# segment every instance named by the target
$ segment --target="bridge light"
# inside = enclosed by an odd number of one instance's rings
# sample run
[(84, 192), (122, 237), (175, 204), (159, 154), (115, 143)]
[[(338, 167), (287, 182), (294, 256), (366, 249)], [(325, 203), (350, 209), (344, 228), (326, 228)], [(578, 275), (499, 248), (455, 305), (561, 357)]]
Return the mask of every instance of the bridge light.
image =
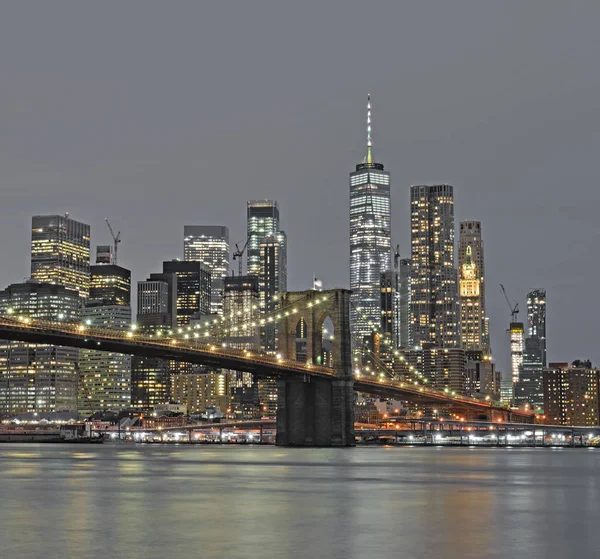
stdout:
[(172, 345), (176, 345), (177, 344), (177, 340), (176, 339), (172, 339), (171, 342)]
[(127, 333), (127, 337), (131, 338), (133, 337), (133, 333), (134, 332), (130, 331), (128, 332)]
[(156, 330), (156, 336), (159, 337), (163, 334), (162, 333), (159, 329), (157, 332)]
[(80, 325), (79, 325), (78, 329), (79, 331), (83, 331), (85, 330), (85, 326), (82, 324)]

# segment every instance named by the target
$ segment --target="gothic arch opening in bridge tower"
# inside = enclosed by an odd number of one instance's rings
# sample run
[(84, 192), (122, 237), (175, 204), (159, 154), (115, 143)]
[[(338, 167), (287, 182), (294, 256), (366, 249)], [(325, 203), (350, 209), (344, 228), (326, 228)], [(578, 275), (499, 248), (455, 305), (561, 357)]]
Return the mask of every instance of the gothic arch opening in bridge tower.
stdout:
[(333, 320), (329, 315), (325, 315), (319, 322), (320, 326), (319, 329), (321, 333), (319, 351), (317, 357), (317, 364), (333, 368), (335, 362), (334, 351), (334, 347), (333, 343), (335, 338), (335, 330)]
[(302, 316), (296, 326), (296, 332), (295, 357), (296, 361), (302, 362), (306, 363), (308, 359), (307, 344), (307, 326), (306, 322)]

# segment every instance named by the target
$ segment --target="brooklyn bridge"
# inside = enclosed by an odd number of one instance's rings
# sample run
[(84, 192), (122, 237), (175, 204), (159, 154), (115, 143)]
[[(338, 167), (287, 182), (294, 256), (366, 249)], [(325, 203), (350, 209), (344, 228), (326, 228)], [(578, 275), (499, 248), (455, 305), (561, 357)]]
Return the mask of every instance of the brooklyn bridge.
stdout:
[[(352, 446), (354, 442), (354, 391), (423, 405), (440, 407), (452, 413), (459, 413), (469, 420), (478, 420), (526, 423), (533, 422), (533, 415), (503, 407), (487, 401), (458, 394), (447, 389), (434, 389), (407, 364), (401, 376), (377, 359), (372, 370), (365, 372), (353, 367), (349, 315), (351, 291), (343, 289), (281, 293), (276, 311), (261, 316), (259, 320), (246, 326), (252, 328), (271, 324), (278, 328), (279, 352), (274, 355), (246, 349), (235, 349), (219, 342), (218, 334), (228, 327), (222, 322), (178, 329), (167, 332), (142, 333), (133, 329), (126, 331), (99, 328), (91, 324), (68, 324), (57, 321), (45, 321), (11, 315), (0, 317), (0, 339), (91, 349), (205, 365), (209, 369), (228, 369), (276, 379), (278, 388), (277, 427), (276, 443), (281, 446)], [(323, 325), (326, 319), (330, 319), (336, 334), (331, 341), (332, 367), (320, 365), (323, 348)], [(306, 330), (306, 358), (299, 362), (296, 351), (297, 327), (302, 320)]]

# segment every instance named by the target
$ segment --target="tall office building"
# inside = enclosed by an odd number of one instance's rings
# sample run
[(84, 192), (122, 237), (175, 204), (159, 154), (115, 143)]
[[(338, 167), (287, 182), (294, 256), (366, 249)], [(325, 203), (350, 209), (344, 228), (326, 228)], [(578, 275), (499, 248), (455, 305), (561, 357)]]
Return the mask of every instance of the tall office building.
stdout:
[[(131, 356), (112, 352), (84, 349), (80, 349), (79, 357), (78, 412), (87, 415), (103, 410), (118, 411), (129, 407), (131, 398)], [(105, 247), (97, 247), (97, 264), (90, 267), (91, 278), (90, 283), (90, 297), (86, 302), (81, 314), (83, 320), (96, 327), (119, 330), (125, 330), (131, 327), (131, 271), (119, 265), (104, 262)]]
[(527, 294), (527, 311), (528, 315), (527, 328), (527, 336), (524, 343), (523, 361), (518, 380), (515, 386), (515, 400), (516, 404), (529, 403), (538, 408), (542, 408), (544, 404), (543, 387), (543, 376), (546, 365), (546, 291), (542, 289), (535, 289)]
[[(224, 309), (224, 315), (227, 319), (228, 330), (225, 342), (228, 347), (253, 351), (260, 349), (260, 335), (259, 328), (251, 326), (257, 322), (260, 314), (259, 305), (259, 287), (257, 278), (253, 276), (237, 276), (225, 278)], [(229, 386), (231, 397), (231, 412), (234, 417), (242, 419), (250, 419), (261, 415), (258, 386), (258, 381), (249, 373), (228, 370)]]
[(199, 314), (205, 315), (210, 313), (211, 303), (211, 273), (209, 268), (201, 262), (195, 261), (187, 261), (174, 260), (163, 262), (163, 274), (174, 273), (177, 279), (176, 284), (176, 315), (177, 325), (188, 325), (194, 316)]
[(539, 349), (539, 360), (545, 368), (547, 363), (546, 352), (546, 293), (545, 289), (535, 289), (527, 294), (528, 329), (527, 334), (529, 338), (533, 338), (540, 341), (538, 343)]
[(108, 264), (98, 264), (90, 266), (90, 285), (89, 300), (103, 301), (106, 305), (114, 305), (130, 307), (131, 301), (131, 271), (118, 265)]
[(248, 275), (260, 275), (260, 244), (264, 236), (273, 235), (279, 232), (279, 210), (277, 202), (273, 200), (252, 200), (247, 202), (247, 271)]
[(481, 234), (481, 224), (477, 221), (460, 222), (460, 232), (458, 250), (460, 307), (461, 311), (461, 337), (462, 347), (467, 351), (473, 350), (482, 351), (484, 355), (489, 355), (489, 341), (485, 316), (484, 252), (484, 246)]
[(137, 316), (136, 321), (139, 327), (147, 331), (151, 331), (157, 327), (174, 328), (177, 324), (177, 277), (175, 273), (152, 273), (146, 281), (138, 281), (137, 286)]
[[(136, 323), (141, 332), (146, 332), (174, 328), (177, 324), (177, 277), (175, 273), (153, 273), (144, 281), (138, 281)], [(157, 404), (164, 403), (170, 399), (171, 391), (171, 373), (169, 360), (145, 357), (133, 356), (131, 367), (131, 402), (133, 407), (142, 410), (151, 410)]]
[[(131, 356), (118, 353), (84, 349), (80, 349), (79, 354), (79, 366), (78, 411), (84, 415), (88, 415), (101, 410), (119, 411), (130, 407), (131, 401)], [(95, 327), (105, 328), (117, 330), (126, 330), (130, 328), (131, 322), (131, 306), (116, 303), (112, 304), (106, 300), (90, 300), (82, 310), (82, 319)]]
[(513, 386), (513, 390), (519, 379), (520, 372), (523, 364), (524, 338), (524, 328), (522, 322), (511, 322), (509, 330), (510, 338), (511, 366), (511, 378)]
[[(78, 350), (73, 348), (43, 345), (16, 341), (1, 340), (0, 345), (0, 411), (5, 413), (42, 412), (72, 410), (77, 410), (77, 368)], [(4, 291), (0, 291), (0, 315), (12, 315), (68, 323), (74, 323), (80, 319), (80, 298), (78, 292), (59, 285), (29, 281), (24, 283), (10, 285)]]
[(349, 213), (350, 259), (350, 287), (353, 292), (351, 299), (351, 327), (353, 349), (357, 350), (361, 348), (365, 337), (370, 335), (374, 327), (379, 327), (381, 319), (380, 277), (382, 273), (391, 270), (391, 223), (390, 174), (384, 170), (383, 164), (374, 161), (372, 149), (371, 122), (371, 103), (369, 94), (367, 106), (367, 150), (365, 159), (349, 175), (350, 198)]
[[(259, 304), (261, 311), (267, 313), (272, 311), (276, 308), (277, 300), (277, 294), (287, 290), (287, 240), (284, 232), (280, 231), (275, 234), (265, 236), (260, 243), (260, 269), (258, 287), (259, 285)], [(274, 323), (265, 325), (263, 329), (262, 342), (263, 349), (269, 352), (277, 351), (277, 327)]]
[(229, 229), (224, 226), (187, 225), (184, 228), (184, 261), (198, 261), (208, 266), (211, 272), (211, 292), (210, 313), (215, 314), (222, 314), (223, 302), (224, 278), (229, 275)]
[(454, 204), (453, 187), (449, 185), (411, 186), (411, 240), (412, 256), (411, 285), (411, 324), (413, 329), (412, 336), (414, 344), (420, 346), (428, 342), (437, 347), (459, 347), (461, 340), (459, 306), (457, 288), (457, 273), (454, 256)]
[(83, 299), (89, 296), (90, 280), (90, 226), (72, 219), (67, 215), (33, 216), (32, 221), (31, 250), (31, 278), (37, 281), (60, 285), (77, 291)]

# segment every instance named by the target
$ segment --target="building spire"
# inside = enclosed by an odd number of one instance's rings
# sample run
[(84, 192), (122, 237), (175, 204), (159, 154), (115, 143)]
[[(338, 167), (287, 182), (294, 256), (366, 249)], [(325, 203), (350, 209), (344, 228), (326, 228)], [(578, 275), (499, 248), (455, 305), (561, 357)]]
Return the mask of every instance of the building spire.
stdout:
[(372, 164), (373, 160), (372, 155), (372, 149), (371, 126), (371, 97), (369, 92), (368, 96), (367, 109), (367, 156), (366, 160), (367, 164)]

